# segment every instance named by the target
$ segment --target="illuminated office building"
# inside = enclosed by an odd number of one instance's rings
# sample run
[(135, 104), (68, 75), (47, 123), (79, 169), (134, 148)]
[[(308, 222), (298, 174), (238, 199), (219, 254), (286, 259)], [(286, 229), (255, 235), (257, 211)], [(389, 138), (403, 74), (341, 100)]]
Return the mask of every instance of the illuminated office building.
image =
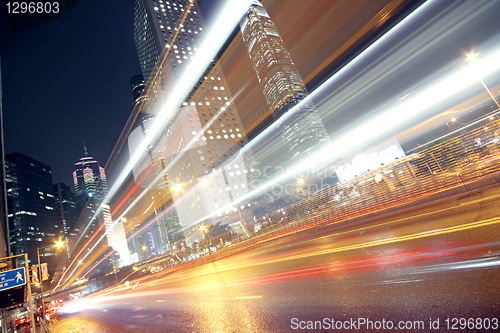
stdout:
[(37, 256), (37, 248), (41, 248), (40, 255), (42, 262), (48, 262), (49, 274), (52, 277), (55, 267), (55, 256), (58, 252), (54, 246), (58, 238), (58, 230), (63, 230), (63, 225), (56, 224), (56, 216), (54, 208), (55, 200), (53, 190), (51, 167), (21, 153), (13, 153), (5, 156), (5, 176), (9, 217), (10, 241), (11, 250), (13, 255), (28, 253), (28, 260), (35, 265), (38, 261)]
[[(118, 266), (126, 265), (130, 264), (130, 260), (126, 237), (122, 221), (111, 221), (110, 206), (103, 202), (104, 199), (108, 192), (105, 169), (98, 164), (100, 163), (88, 155), (87, 149), (84, 144), (84, 151), (85, 157), (82, 157), (75, 165), (75, 169), (73, 176), (75, 190), (80, 199), (83, 195), (94, 200), (87, 199), (84, 205), (91, 206), (85, 211), (94, 213), (101, 212), (95, 217), (93, 216), (89, 218), (90, 226), (94, 225), (94, 228), (89, 228), (87, 234), (88, 236), (90, 229), (95, 229), (96, 219), (98, 225), (105, 224), (106, 239), (109, 246), (116, 250), (120, 256), (120, 260), (114, 264)], [(85, 217), (84, 222), (88, 225)]]
[(102, 201), (107, 193), (107, 182), (104, 168), (100, 166), (98, 161), (94, 160), (93, 157), (88, 156), (87, 147), (84, 144), (84, 153), (85, 157), (82, 157), (75, 165), (75, 170), (73, 173), (73, 178), (76, 195), (83, 193), (90, 197), (96, 197), (97, 201)]
[[(244, 16), (240, 23), (241, 34), (248, 51), (251, 61), (260, 83), (268, 106), (271, 110), (275, 123), (282, 128), (282, 137), (287, 144), (290, 157), (294, 158), (308, 154), (328, 143), (330, 139), (312, 101), (303, 101), (309, 95), (300, 74), (291, 57), (273, 22), (267, 12), (259, 1), (255, 1)], [(283, 121), (282, 116), (297, 106), (292, 117), (286, 117), (287, 121)]]
[[(172, 108), (173, 117), (148, 152), (144, 152), (141, 161), (133, 168), (136, 181), (152, 167), (155, 171), (149, 173), (149, 180), (158, 179), (154, 187), (159, 190), (167, 191), (171, 202), (175, 203), (175, 211), (179, 225), (186, 226), (214, 213), (222, 213), (220, 210), (242, 195), (248, 192), (251, 177), (247, 163), (251, 157), (240, 154), (240, 149), (246, 142), (239, 113), (232, 101), (226, 78), (217, 60), (214, 58), (182, 104)], [(199, 49), (206, 30), (198, 8), (195, 2), (183, 0), (166, 1), (135, 0), (135, 41), (144, 77), (148, 77), (154, 69), (154, 75), (150, 76), (148, 83), (151, 114), (156, 114), (161, 109), (163, 102), (168, 96), (170, 87), (176, 84)], [(147, 131), (151, 128), (153, 120), (132, 131), (128, 139), (129, 153), (135, 151)]]

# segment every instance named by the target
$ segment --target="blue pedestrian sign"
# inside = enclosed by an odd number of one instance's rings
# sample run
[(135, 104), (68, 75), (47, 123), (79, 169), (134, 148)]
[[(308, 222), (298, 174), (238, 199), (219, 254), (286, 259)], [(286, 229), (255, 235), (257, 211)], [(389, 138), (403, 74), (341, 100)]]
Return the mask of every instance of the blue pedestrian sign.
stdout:
[(0, 273), (0, 291), (4, 290), (23, 285), (26, 283), (25, 278), (25, 271), (24, 267), (20, 268), (7, 271), (1, 272)]

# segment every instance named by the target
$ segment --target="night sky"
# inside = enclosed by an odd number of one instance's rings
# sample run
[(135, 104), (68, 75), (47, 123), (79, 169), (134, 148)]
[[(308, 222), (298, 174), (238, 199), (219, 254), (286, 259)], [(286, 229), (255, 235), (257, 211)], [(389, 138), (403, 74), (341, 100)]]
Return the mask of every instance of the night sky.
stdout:
[(3, 95), (4, 136), (6, 153), (21, 152), (52, 167), (53, 181), (71, 184), (74, 165), (83, 155), (83, 141), (85, 140), (89, 153), (104, 166), (132, 110), (129, 82), (132, 76), (141, 72), (133, 38), (133, 0), (81, 0), (74, 8), (58, 18), (28, 30), (12, 33), (6, 22), (4, 10), (0, 11), (0, 47)]

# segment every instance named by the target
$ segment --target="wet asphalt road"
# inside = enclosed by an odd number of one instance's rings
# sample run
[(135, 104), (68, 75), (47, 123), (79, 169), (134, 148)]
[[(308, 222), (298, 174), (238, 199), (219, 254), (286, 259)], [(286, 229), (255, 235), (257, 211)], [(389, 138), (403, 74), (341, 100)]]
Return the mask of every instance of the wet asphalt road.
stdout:
[[(263, 247), (200, 265), (171, 272), (166, 271), (131, 282), (129, 289), (123, 285), (88, 298), (67, 308), (69, 313), (59, 314), (55, 332), (278, 332), (300, 331), (318, 321), (315, 331), (345, 331), (390, 332), (403, 325), (398, 331), (411, 332), (431, 332), (500, 331), (500, 321), (495, 331), (495, 318), (500, 319), (500, 221), (497, 210), (499, 190), (491, 189), (478, 195), (457, 199), (367, 223), (338, 225), (323, 229), (314, 234), (295, 235), (280, 243), (268, 244)], [(469, 329), (460, 324), (459, 318), (474, 319)], [(342, 329), (333, 329), (337, 321), (341, 321)], [(490, 330), (478, 329), (489, 322)]]

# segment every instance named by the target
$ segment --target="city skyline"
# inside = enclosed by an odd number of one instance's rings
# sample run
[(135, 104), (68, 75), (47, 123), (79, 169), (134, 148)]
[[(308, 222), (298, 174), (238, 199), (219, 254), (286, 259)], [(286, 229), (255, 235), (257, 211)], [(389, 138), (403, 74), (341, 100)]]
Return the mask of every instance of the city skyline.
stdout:
[[(0, 258), (0, 309), (9, 303), (20, 305), (0, 314), (1, 326), (22, 332), (21, 323), (42, 332), (45, 321), (56, 331), (77, 327), (83, 330), (130, 333), (139, 331), (218, 332), (352, 329), (365, 331), (466, 329), (473, 330), (495, 328), (500, 297), (500, 215), (497, 202), (500, 191), (500, 45), (500, 1), (358, 0), (111, 0), (102, 3), (102, 12), (88, 20), (96, 1), (61, 0), (79, 4), (70, 11), (35, 29), (12, 34), (9, 44), (0, 43), (3, 72), (3, 113), (11, 146), (22, 151), (5, 155), (3, 193), (9, 209), (0, 222), (8, 221), (6, 242), (19, 257)], [(35, 262), (48, 263), (50, 289), (25, 277), (23, 285), (11, 286), (12, 276), (21, 279), (25, 256), (25, 272), (36, 272)], [(44, 46), (26, 43), (42, 31), (54, 33)], [(39, 306), (29, 311), (30, 323), (21, 312), (33, 302), (22, 295), (28, 292)], [(60, 182), (52, 164), (67, 172)]]
[[(80, 148), (84, 140), (94, 157), (104, 165), (113, 150), (113, 146), (130, 114), (130, 79), (141, 72), (133, 37), (133, 25), (134, 13), (133, 2), (108, 1), (104, 4), (95, 0), (78, 3), (69, 13), (50, 22), (22, 32), (12, 34), (6, 20), (2, 21), (6, 14), (0, 8), (0, 31), (3, 37), (0, 41), (0, 54), (2, 77), (5, 149), (7, 153), (22, 152), (52, 166), (54, 182), (73, 183), (68, 171), (72, 171), (74, 161), (81, 157)], [(280, 15), (279, 19), (274, 22), (285, 42), (294, 38)], [(210, 20), (213, 9), (213, 0), (199, 1), (200, 12)], [(280, 11), (283, 1), (269, 4), (268, 12), (272, 16)], [(305, 64), (298, 61), (299, 71), (307, 74), (315, 59), (311, 59)], [(292, 44), (289, 50), (293, 58), (302, 58), (303, 51)], [(106, 29), (109, 15), (114, 16), (113, 29)], [(50, 78), (51, 85), (37, 85), (36, 82), (45, 82)], [(33, 119), (29, 124), (23, 121), (28, 118)], [(93, 9), (98, 6), (100, 10), (94, 14)], [(24, 77), (31, 77), (29, 81), (23, 82)], [(86, 80), (93, 83), (89, 85), (83, 84)], [(23, 90), (16, 90), (17, 86), (23, 86)], [(105, 40), (113, 41), (109, 46)], [(46, 68), (54, 68), (50, 73)], [(33, 142), (38, 142), (35, 150)], [(26, 94), (34, 98), (25, 98)], [(82, 49), (82, 43), (87, 46)], [(53, 127), (51, 131), (44, 130)]]
[[(1, 36), (0, 53), (3, 99), (4, 135), (6, 153), (21, 152), (51, 166), (55, 182), (73, 183), (71, 176), (74, 166), (74, 161), (79, 159), (83, 152), (81, 148), (83, 140), (95, 158), (105, 164), (112, 150), (114, 143), (130, 114), (130, 78), (141, 73), (133, 40), (133, 4), (128, 1), (108, 1), (104, 3), (94, 0), (80, 2), (68, 13), (42, 25), (16, 33), (10, 32), (4, 6), (0, 9), (0, 32)], [(108, 29), (107, 20), (109, 16), (114, 16), (113, 29)]]

